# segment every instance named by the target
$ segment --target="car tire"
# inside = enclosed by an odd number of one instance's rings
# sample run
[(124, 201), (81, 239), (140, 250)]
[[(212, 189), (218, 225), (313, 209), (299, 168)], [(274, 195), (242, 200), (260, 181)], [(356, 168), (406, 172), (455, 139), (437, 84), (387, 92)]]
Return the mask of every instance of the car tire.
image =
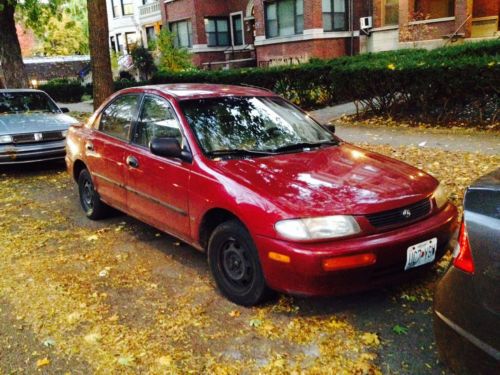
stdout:
[(94, 220), (102, 219), (108, 215), (110, 211), (110, 207), (101, 201), (100, 197), (94, 187), (90, 173), (87, 169), (83, 169), (79, 174), (78, 183), (80, 202), (82, 208), (89, 219)]
[(269, 298), (272, 294), (265, 281), (257, 250), (249, 233), (245, 227), (237, 220), (232, 220), (220, 224), (213, 232), (210, 238), (208, 246), (208, 258), (211, 271), (218, 287), (224, 296), (234, 303), (245, 306), (252, 306), (263, 302)]

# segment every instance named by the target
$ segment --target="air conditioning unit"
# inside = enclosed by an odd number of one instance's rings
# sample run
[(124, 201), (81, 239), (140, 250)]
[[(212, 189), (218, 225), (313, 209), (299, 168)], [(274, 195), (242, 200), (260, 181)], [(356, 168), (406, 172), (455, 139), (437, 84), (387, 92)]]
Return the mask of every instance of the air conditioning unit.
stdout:
[(372, 17), (370, 16), (368, 17), (361, 17), (360, 20), (360, 29), (363, 30), (368, 30), (372, 28)]

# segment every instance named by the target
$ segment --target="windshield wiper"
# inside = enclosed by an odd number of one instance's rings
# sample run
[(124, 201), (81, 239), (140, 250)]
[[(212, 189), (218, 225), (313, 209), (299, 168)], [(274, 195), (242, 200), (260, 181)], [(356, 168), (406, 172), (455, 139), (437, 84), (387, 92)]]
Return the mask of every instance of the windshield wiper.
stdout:
[(298, 150), (302, 150), (306, 148), (319, 147), (323, 146), (324, 145), (338, 145), (339, 143), (338, 141), (334, 140), (325, 140), (327, 141), (311, 142), (304, 142), (282, 146), (275, 149), (269, 150), (271, 152), (282, 152)]
[(211, 157), (224, 156), (265, 156), (274, 155), (275, 153), (271, 151), (248, 150), (244, 149), (223, 149), (219, 150), (215, 150), (207, 152), (206, 154)]

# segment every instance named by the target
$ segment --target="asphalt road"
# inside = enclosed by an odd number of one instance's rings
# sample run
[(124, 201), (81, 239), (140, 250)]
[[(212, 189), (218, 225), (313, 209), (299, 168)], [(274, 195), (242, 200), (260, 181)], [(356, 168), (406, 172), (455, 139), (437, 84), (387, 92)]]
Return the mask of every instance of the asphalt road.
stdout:
[[(51, 239), (28, 258), (8, 254), (7, 247), (0, 249), (0, 270), (4, 276), (0, 288), (0, 373), (66, 373), (90, 373), (107, 361), (95, 353), (113, 352), (113, 345), (104, 346), (97, 352), (74, 341), (74, 336), (84, 333), (70, 330), (63, 324), (51, 331), (51, 319), (58, 320), (57, 310), (40, 322), (35, 312), (46, 307), (37, 305), (39, 297), (34, 287), (26, 286), (23, 291), (17, 289), (16, 283), (8, 284), (12, 274), (23, 271), (27, 259), (37, 262), (45, 255), (54, 253), (54, 263), (34, 263), (39, 271), (54, 272), (47, 287), (64, 285), (62, 277), (71, 276), (75, 287), (83, 286), (104, 293), (107, 318), (89, 319), (83, 327), (97, 327), (109, 337), (114, 337), (116, 326), (106, 326), (115, 316), (119, 316), (120, 333), (115, 340), (127, 338), (126, 328), (132, 337), (147, 329), (159, 336), (149, 336), (147, 345), (169, 343), (173, 359), (179, 353), (187, 353), (198, 361), (205, 361), (208, 353), (222, 363), (249, 363), (253, 366), (281, 365), (285, 371), (288, 361), (306, 370), (315, 364), (326, 366), (326, 360), (331, 361), (331, 367), (318, 367), (325, 372), (346, 368), (348, 372), (354, 371), (350, 361), (359, 361), (359, 355), (365, 355), (366, 373), (374, 373), (377, 368), (385, 374), (448, 374), (438, 360), (433, 340), (431, 307), (433, 287), (442, 269), (436, 267), (411, 283), (344, 297), (313, 299), (280, 297), (261, 308), (245, 309), (227, 302), (216, 290), (210, 276), (204, 254), (130, 217), (120, 214), (95, 223), (86, 219), (79, 207), (76, 187), (64, 173), (64, 166), (56, 163), (46, 166), (0, 169), (1, 189), (11, 189), (10, 180), (15, 185), (23, 207), (11, 212), (26, 212), (31, 205), (38, 204), (43, 221), (58, 220), (60, 234), (79, 231), (59, 247), (50, 247)], [(193, 335), (192, 327), (184, 331), (185, 320), (179, 321), (179, 315), (193, 314), (196, 310), (203, 319)], [(103, 259), (120, 259), (119, 266), (113, 266), (108, 281), (96, 277), (101, 270)], [(102, 259), (92, 259), (88, 233), (97, 233), (104, 249), (95, 249)], [(182, 339), (178, 342), (168, 335), (174, 327), (150, 315), (157, 310), (176, 323), (176, 332)], [(135, 356), (135, 366), (126, 367), (128, 372), (143, 372), (148, 361), (149, 351), (145, 357)], [(32, 212), (9, 229), (13, 237), (34, 219)], [(130, 278), (126, 288), (110, 278), (118, 274)], [(33, 304), (33, 312), (15, 299), (25, 295)], [(380, 344), (358, 339), (367, 333), (376, 334)], [(208, 371), (207, 367), (197, 368), (186, 357), (180, 363), (197, 371)], [(51, 364), (37, 369), (36, 361), (47, 357)], [(56, 337), (55, 346), (47, 345), (46, 336)], [(51, 295), (53, 302), (60, 297), (55, 287)], [(151, 288), (140, 282), (151, 279)], [(77, 298), (68, 290), (65, 298)], [(10, 206), (0, 208), (0, 214), (9, 210)], [(89, 306), (88, 301), (82, 300), (80, 306)], [(169, 300), (176, 306), (169, 311)], [(43, 234), (54, 229), (39, 229)], [(31, 277), (38, 280), (34, 270)], [(290, 328), (295, 323), (297, 332)]]

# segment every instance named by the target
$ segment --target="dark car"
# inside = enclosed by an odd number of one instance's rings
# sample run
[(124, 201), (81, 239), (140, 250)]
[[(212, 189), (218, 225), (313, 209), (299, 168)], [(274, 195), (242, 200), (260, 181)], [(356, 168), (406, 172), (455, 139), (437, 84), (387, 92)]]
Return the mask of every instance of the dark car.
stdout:
[(467, 189), (464, 200), (464, 213), (453, 263), (437, 286), (434, 302), (434, 328), (438, 350), (441, 358), (458, 374), (500, 374), (500, 168), (495, 171), (479, 179)]
[(327, 295), (352, 292), (398, 281), (432, 265), (445, 251), (451, 235), (455, 230), (457, 213), (437, 180), (424, 172), (402, 162), (345, 143), (289, 102), (270, 92), (253, 88), (233, 86), (185, 84), (154, 86), (126, 89), (110, 97), (84, 126), (71, 127), (67, 139), (67, 163), (69, 171), (79, 185), (81, 205), (89, 218), (96, 219), (103, 215), (107, 204), (127, 213), (208, 253), (209, 264), (218, 286), (227, 297), (240, 304), (251, 305), (263, 300), (270, 289), (302, 295)]
[(78, 124), (77, 120), (63, 113), (68, 111), (64, 108), (59, 108), (53, 100), (43, 91), (28, 89), (2, 89), (0, 93), (0, 165), (28, 163), (52, 160), (63, 160), (65, 153), (65, 139), (69, 125)]

